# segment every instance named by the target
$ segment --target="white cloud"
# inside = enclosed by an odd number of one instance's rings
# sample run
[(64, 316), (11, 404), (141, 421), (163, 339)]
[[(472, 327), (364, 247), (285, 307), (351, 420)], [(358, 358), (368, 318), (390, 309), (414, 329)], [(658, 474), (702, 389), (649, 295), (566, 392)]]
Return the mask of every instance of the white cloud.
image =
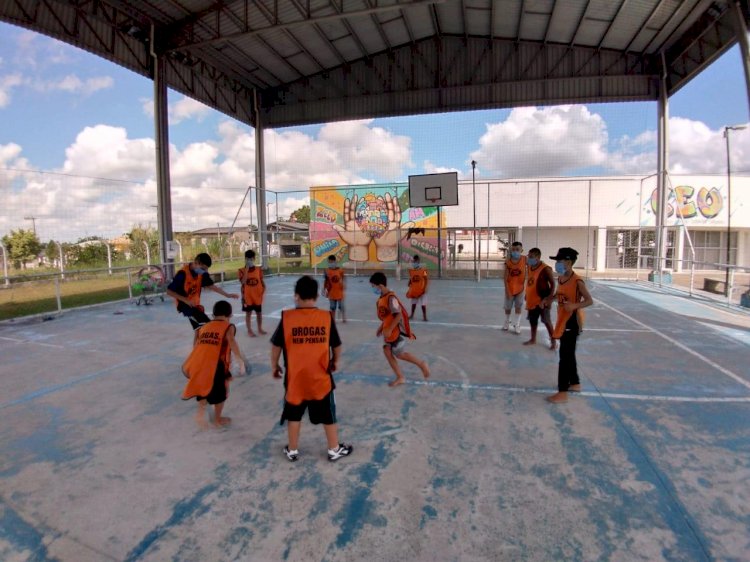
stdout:
[(29, 31), (24, 31), (17, 35), (14, 63), (22, 68), (29, 69), (41, 68), (56, 65), (68, 64), (75, 61), (71, 56), (76, 52), (63, 42)]
[(66, 159), (61, 170), (69, 174), (135, 181), (148, 177), (152, 177), (154, 173), (155, 142), (151, 138), (128, 139), (126, 129), (104, 125), (84, 128), (77, 136), (75, 142), (65, 150)]
[(103, 76), (90, 78), (83, 80), (74, 74), (69, 74), (62, 78), (53, 80), (39, 80), (34, 83), (34, 87), (40, 91), (60, 91), (84, 96), (88, 96), (100, 90), (112, 88), (114, 85), (114, 80), (108, 76)]
[[(176, 125), (183, 121), (190, 119), (194, 119), (199, 122), (203, 121), (210, 113), (212, 109), (198, 101), (183, 95), (183, 98), (176, 102), (168, 105), (168, 116), (170, 125)], [(150, 117), (154, 117), (153, 98), (140, 98), (143, 112)]]
[(10, 105), (12, 89), (22, 84), (23, 80), (21, 74), (15, 73), (0, 77), (0, 108)]
[(607, 135), (606, 124), (599, 114), (592, 113), (584, 106), (557, 106), (544, 108), (514, 108), (505, 121), (487, 125), (487, 130), (479, 140), (480, 148), (470, 155), (491, 177), (530, 177), (562, 175), (582, 168), (603, 164), (606, 158)]

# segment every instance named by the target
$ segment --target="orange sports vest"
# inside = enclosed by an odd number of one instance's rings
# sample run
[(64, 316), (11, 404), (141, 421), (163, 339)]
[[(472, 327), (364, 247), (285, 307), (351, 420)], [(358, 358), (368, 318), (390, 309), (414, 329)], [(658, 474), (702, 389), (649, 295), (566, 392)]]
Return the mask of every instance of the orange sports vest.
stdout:
[(542, 273), (544, 271), (549, 267), (541, 260), (535, 268), (529, 266), (527, 272), (527, 280), (525, 297), (527, 310), (532, 310), (539, 306), (542, 300), (537, 289), (537, 281)]
[(242, 303), (246, 306), (254, 305), (258, 306), (262, 304), (264, 292), (262, 281), (263, 278), (262, 271), (258, 266), (251, 269), (245, 267), (238, 270), (238, 278), (242, 284)]
[(213, 320), (198, 328), (195, 345), (182, 367), (183, 373), (189, 380), (184, 389), (182, 399), (189, 399), (195, 397), (206, 397), (211, 391), (219, 361), (224, 364), (225, 372), (229, 374), (230, 364), (230, 349), (226, 340), (226, 333), (230, 328), (234, 329), (234, 325), (226, 320)]
[(322, 400), (333, 388), (332, 377), (330, 373), (330, 335), (332, 323), (330, 312), (312, 308), (300, 308), (282, 311), (282, 318), (287, 366), (286, 393), (285, 400), (291, 404), (298, 405), (305, 401)]
[[(185, 265), (181, 270), (185, 275), (184, 289), (186, 297), (194, 307), (200, 305), (200, 297), (202, 285), (202, 275), (194, 277), (190, 269), (189, 265)], [(179, 309), (180, 301), (176, 301), (176, 305)]]
[(413, 268), (409, 270), (409, 287), (405, 297), (409, 298), (416, 299), (425, 294), (428, 272), (424, 269), (420, 268), (420, 269)]
[(344, 296), (344, 273), (343, 268), (338, 268), (329, 269), (331, 268), (325, 270), (325, 286), (328, 292), (328, 298), (331, 300), (342, 300)]
[(384, 331), (383, 334), (385, 342), (390, 343), (396, 340), (402, 333), (407, 337), (411, 339), (415, 339), (410, 329), (408, 313), (403, 305), (391, 290), (377, 299), (377, 313), (378, 317), (381, 321), (381, 328), (384, 328), (386, 321), (396, 315), (391, 312), (388, 301), (392, 295), (397, 301), (401, 310), (401, 321), (394, 326), (387, 335)]
[(527, 265), (526, 256), (521, 256), (518, 262), (513, 263), (510, 258), (506, 259), (505, 266), (508, 273), (508, 279), (505, 281), (508, 292), (511, 296), (515, 296), (524, 291), (526, 266)]
[[(582, 280), (576, 273), (572, 273), (571, 277), (564, 282), (558, 281), (558, 286), (556, 295), (558, 303), (557, 314), (557, 319), (552, 338), (559, 339), (564, 333), (566, 324), (571, 317), (573, 313), (564, 310), (563, 305), (565, 302), (578, 303), (583, 299), (578, 288), (578, 281)], [(579, 333), (583, 330), (585, 314), (581, 308), (576, 310), (579, 329)]]

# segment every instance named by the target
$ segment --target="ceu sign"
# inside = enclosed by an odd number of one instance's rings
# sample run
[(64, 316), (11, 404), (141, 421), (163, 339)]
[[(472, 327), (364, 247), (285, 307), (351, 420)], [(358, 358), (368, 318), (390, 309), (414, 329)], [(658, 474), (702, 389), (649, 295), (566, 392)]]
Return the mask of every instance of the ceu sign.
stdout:
[[(694, 218), (699, 214), (706, 219), (713, 219), (719, 214), (723, 207), (723, 199), (721, 194), (717, 188), (711, 188), (701, 187), (696, 196), (694, 187), (681, 185), (674, 188), (674, 194), (670, 196), (669, 202), (667, 206), (667, 217), (672, 217), (677, 210), (677, 217), (681, 217), (685, 219)], [(657, 189), (653, 190), (650, 198), (651, 208), (654, 213), (657, 213), (658, 201)]]

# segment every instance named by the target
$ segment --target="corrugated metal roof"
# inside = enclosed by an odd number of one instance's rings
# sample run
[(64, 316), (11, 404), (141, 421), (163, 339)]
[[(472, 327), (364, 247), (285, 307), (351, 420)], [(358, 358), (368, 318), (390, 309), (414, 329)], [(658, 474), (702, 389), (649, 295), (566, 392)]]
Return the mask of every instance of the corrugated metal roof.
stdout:
[(97, 0), (78, 4), (63, 0), (0, 2), (0, 18), (74, 44), (147, 76), (151, 73), (150, 38), (153, 29), (156, 51), (166, 56), (169, 86), (246, 123), (254, 123), (252, 91), (260, 93), (264, 124), (277, 126), (372, 116), (533, 104), (656, 98), (654, 79), (660, 72), (659, 52), (666, 53), (670, 91), (676, 90), (737, 40), (727, 0), (345, 0), (222, 0)]

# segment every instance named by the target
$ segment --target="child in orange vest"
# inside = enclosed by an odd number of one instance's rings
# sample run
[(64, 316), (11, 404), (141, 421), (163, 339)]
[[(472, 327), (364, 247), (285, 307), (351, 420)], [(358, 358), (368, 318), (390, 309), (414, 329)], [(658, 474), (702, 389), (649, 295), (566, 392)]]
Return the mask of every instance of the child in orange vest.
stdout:
[(413, 267), (409, 271), (408, 292), (407, 290), (406, 297), (411, 299), (411, 312), (409, 319), (413, 319), (417, 305), (421, 305), (423, 316), (423, 321), (427, 321), (426, 305), (427, 303), (427, 289), (429, 282), (427, 270), (422, 267), (419, 255), (414, 255), (412, 263)]
[(335, 254), (327, 257), (328, 267), (325, 272), (323, 296), (328, 298), (330, 310), (333, 319), (335, 320), (335, 312), (337, 307), (340, 310), (342, 322), (346, 323), (346, 319), (344, 305), (344, 293), (345, 289), (344, 274), (344, 270), (337, 265)]
[(252, 312), (256, 313), (258, 332), (261, 334), (267, 334), (262, 328), (262, 305), (265, 289), (265, 285), (261, 268), (255, 266), (255, 259), (256, 253), (252, 250), (247, 250), (245, 253), (246, 262), (244, 267), (238, 270), (238, 278), (241, 284), (242, 290), (241, 300), (242, 304), (242, 309), (245, 313), (246, 325), (248, 336), (256, 337), (251, 327), (251, 320)]
[(230, 371), (232, 353), (238, 361), (238, 371), (240, 375), (245, 375), (245, 360), (235, 340), (236, 326), (229, 321), (232, 315), (231, 303), (222, 300), (215, 303), (213, 310), (214, 319), (195, 330), (194, 347), (182, 368), (183, 374), (189, 379), (183, 392), (182, 399), (187, 400), (195, 397), (198, 401), (197, 423), (202, 427), (206, 427), (206, 404), (214, 405), (214, 424), (218, 427), (229, 425), (231, 419), (222, 415), (224, 404), (228, 396), (229, 381), (233, 378)]
[(271, 370), (274, 378), (281, 378), (283, 372), (278, 362), (283, 352), (286, 369), (284, 380), (285, 393), (281, 424), (286, 420), (288, 425), (288, 445), (282, 450), (290, 463), (299, 459), (298, 445), (302, 418), (307, 409), (311, 424), (323, 424), (328, 445), (328, 460), (333, 462), (351, 454), (353, 447), (339, 442), (337, 425), (333, 375), (337, 368), (341, 349), (341, 342), (333, 319), (329, 312), (320, 310), (315, 306), (318, 295), (318, 282), (310, 276), (303, 276), (296, 282), (294, 296), (296, 308), (282, 311), (281, 320), (271, 339)]
[(514, 307), (516, 318), (514, 324), (514, 331), (517, 335), (521, 333), (521, 319), (522, 307), (524, 299), (526, 278), (526, 257), (522, 255), (523, 247), (521, 242), (516, 241), (512, 243), (510, 256), (505, 262), (505, 268), (504, 279), (505, 291), (504, 310), (506, 318), (502, 329), (508, 332), (511, 322), (511, 311)]
[(528, 253), (527, 259), (528, 269), (525, 295), (531, 334), (530, 339), (522, 345), (536, 345), (536, 340), (538, 324), (540, 317), (550, 336), (550, 350), (556, 350), (556, 341), (553, 337), (553, 328), (551, 320), (551, 304), (554, 299), (554, 278), (551, 268), (541, 260), (541, 251), (537, 248), (532, 248)]
[(550, 403), (563, 403), (568, 401), (568, 392), (580, 392), (581, 388), (575, 353), (577, 338), (583, 327), (583, 308), (590, 306), (593, 302), (584, 281), (573, 270), (573, 265), (577, 259), (579, 253), (572, 248), (564, 247), (559, 249), (556, 255), (551, 257), (556, 263), (555, 269), (559, 276), (556, 294), (558, 305), (557, 320), (553, 337), (560, 340), (558, 379), (558, 392), (546, 398)]
[(201, 289), (205, 288), (218, 293), (228, 298), (238, 298), (237, 294), (227, 292), (215, 285), (208, 271), (212, 264), (212, 259), (208, 253), (200, 253), (195, 257), (193, 262), (186, 265), (176, 273), (166, 291), (167, 295), (175, 299), (178, 312), (187, 317), (194, 329), (210, 321), (200, 303)]
[(387, 277), (381, 272), (376, 272), (369, 279), (373, 291), (378, 297), (376, 308), (381, 324), (376, 333), (377, 337), (383, 335), (384, 340), (383, 351), (397, 378), (389, 382), (389, 386), (394, 387), (402, 384), (406, 381), (396, 360), (400, 359), (415, 364), (420, 368), (425, 379), (429, 378), (430, 374), (427, 363), (405, 351), (406, 344), (411, 339), (415, 339), (410, 329), (409, 320), (406, 310), (393, 291), (387, 289)]

